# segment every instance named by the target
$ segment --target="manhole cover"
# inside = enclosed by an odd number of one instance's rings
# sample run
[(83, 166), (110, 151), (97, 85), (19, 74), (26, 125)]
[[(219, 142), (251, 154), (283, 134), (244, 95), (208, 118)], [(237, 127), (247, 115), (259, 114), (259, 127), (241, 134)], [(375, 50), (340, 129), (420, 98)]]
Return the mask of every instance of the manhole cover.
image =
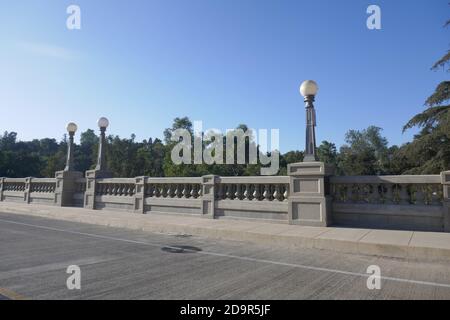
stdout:
[(200, 248), (192, 246), (176, 245), (166, 246), (160, 249), (163, 251), (171, 253), (195, 253), (203, 250), (200, 249)]
[(181, 238), (185, 238), (192, 237), (192, 235), (188, 234), (176, 234), (175, 237)]

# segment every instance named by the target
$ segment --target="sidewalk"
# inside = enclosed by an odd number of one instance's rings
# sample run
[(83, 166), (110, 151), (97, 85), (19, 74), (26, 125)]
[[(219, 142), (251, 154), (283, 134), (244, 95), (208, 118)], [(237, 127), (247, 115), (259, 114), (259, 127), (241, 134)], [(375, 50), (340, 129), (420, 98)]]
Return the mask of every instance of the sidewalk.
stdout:
[(155, 214), (137, 214), (126, 212), (103, 210), (92, 210), (80, 208), (58, 207), (39, 205), (31, 205), (0, 202), (0, 212), (26, 215), (84, 223), (162, 233), (188, 234), (212, 238), (254, 242), (274, 246), (303, 247), (366, 255), (372, 255), (419, 260), (450, 261), (450, 233), (420, 232), (328, 227), (310, 227), (254, 221), (219, 219), (205, 219), (181, 215)]

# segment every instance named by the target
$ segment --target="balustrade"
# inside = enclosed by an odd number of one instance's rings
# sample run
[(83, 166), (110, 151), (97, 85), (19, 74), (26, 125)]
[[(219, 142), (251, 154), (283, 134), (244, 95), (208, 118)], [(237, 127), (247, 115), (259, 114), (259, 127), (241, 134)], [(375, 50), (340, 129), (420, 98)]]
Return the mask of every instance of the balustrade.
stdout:
[(267, 201), (287, 201), (288, 196), (289, 184), (287, 177), (270, 177), (272, 181), (266, 177), (222, 177), (215, 194), (215, 199), (218, 200)]
[(384, 204), (423, 205), (442, 205), (443, 194), (442, 193), (442, 186), (439, 181), (440, 177), (437, 175), (431, 175), (427, 176), (377, 176), (333, 177), (331, 180), (331, 188), (334, 202), (351, 203)]

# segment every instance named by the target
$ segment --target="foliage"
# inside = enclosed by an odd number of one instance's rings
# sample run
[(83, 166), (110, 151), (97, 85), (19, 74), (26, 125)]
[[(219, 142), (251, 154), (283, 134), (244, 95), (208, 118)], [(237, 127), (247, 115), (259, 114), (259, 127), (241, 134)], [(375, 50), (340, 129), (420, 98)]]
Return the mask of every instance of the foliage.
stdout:
[[(425, 102), (426, 109), (422, 112), (414, 116), (403, 128), (404, 131), (417, 126), (422, 129), (419, 134), (415, 135), (413, 141), (401, 147), (398, 153), (409, 166), (404, 173), (417, 174), (422, 174), (435, 173), (446, 170), (450, 167), (450, 105), (448, 104), (450, 100), (450, 81), (442, 81), (436, 88), (434, 92)], [(441, 68), (449, 73), (450, 69), (450, 51), (449, 51), (432, 66), (432, 70), (437, 70)], [(450, 20), (444, 25), (449, 26)]]

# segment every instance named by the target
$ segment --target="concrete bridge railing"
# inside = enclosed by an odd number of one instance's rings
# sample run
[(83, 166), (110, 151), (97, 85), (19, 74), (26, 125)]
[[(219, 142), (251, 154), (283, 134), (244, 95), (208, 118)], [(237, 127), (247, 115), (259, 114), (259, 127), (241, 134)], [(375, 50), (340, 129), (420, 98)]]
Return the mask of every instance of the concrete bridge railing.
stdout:
[(340, 225), (385, 227), (400, 229), (408, 229), (430, 231), (444, 231), (443, 183), (440, 175), (402, 175), (400, 176), (353, 176), (331, 177), (330, 181), (333, 198), (333, 220)]
[(260, 219), (272, 222), (317, 226), (341, 225), (345, 226), (450, 232), (450, 170), (439, 175), (365, 176), (332, 176), (332, 169), (319, 162), (290, 164), (287, 176), (222, 177), (211, 175), (200, 177), (155, 178), (143, 176), (134, 178), (83, 177), (80, 173), (58, 171), (55, 178), (0, 178), (0, 201), (118, 210), (126, 212), (193, 215), (204, 218)]
[(55, 200), (56, 178), (33, 178), (29, 177), (27, 178), (0, 178), (0, 201), (7, 201), (31, 203), (54, 204)]

